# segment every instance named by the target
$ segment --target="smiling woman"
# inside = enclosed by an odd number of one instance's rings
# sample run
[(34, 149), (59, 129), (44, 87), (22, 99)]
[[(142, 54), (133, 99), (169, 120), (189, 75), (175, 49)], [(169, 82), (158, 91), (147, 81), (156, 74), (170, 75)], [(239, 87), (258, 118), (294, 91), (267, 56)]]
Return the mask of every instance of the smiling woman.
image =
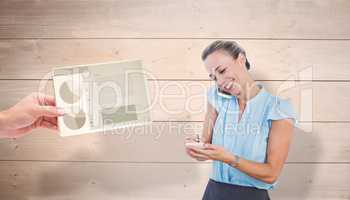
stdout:
[[(216, 83), (208, 92), (208, 107), (201, 141), (205, 144), (203, 149), (192, 146), (187, 147), (187, 153), (192, 157), (198, 160), (213, 160), (213, 172), (205, 191), (203, 199), (207, 200), (222, 199), (241, 199), (264, 200), (270, 199), (268, 190), (273, 189), (280, 174), (287, 157), (296, 118), (292, 107), (289, 102), (271, 94), (259, 83), (255, 82), (249, 72), (250, 66), (243, 48), (233, 41), (215, 41), (204, 50), (202, 58), (209, 75)], [(225, 96), (219, 95), (225, 92)]]

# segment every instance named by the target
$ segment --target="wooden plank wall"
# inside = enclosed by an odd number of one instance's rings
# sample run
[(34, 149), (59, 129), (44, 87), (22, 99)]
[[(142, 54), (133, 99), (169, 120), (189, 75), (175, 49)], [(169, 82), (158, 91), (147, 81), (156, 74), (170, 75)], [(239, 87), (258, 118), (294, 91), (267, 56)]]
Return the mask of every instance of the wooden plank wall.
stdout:
[(201, 131), (205, 100), (205, 93), (210, 83), (200, 59), (201, 50), (213, 40), (220, 39), (236, 40), (245, 48), (252, 65), (252, 74), (274, 94), (290, 99), (299, 115), (300, 123), (296, 130), (289, 157), (276, 189), (270, 192), (272, 199), (287, 200), (301, 199), (306, 200), (339, 200), (350, 199), (350, 114), (348, 109), (350, 105), (350, 0), (267, 0), (263, 1), (255, 0), (221, 1), (199, 0), (176, 1), (172, 0), (104, 0), (100, 1), (86, 0), (53, 0), (49, 1), (27, 0), (1, 0), (0, 6), (0, 110), (9, 107), (30, 92), (43, 91), (52, 94), (52, 86), (50, 72), (53, 67), (128, 59), (142, 59), (146, 68), (152, 75), (148, 79), (154, 105), (152, 112), (154, 123), (151, 127), (129, 129), (107, 134), (97, 134), (63, 138), (48, 130), (36, 130), (31, 135), (15, 140), (6, 139), (0, 141), (0, 199), (148, 199), (200, 199), (210, 172), (210, 162), (196, 163), (184, 154), (183, 139), (186, 134), (197, 133)]

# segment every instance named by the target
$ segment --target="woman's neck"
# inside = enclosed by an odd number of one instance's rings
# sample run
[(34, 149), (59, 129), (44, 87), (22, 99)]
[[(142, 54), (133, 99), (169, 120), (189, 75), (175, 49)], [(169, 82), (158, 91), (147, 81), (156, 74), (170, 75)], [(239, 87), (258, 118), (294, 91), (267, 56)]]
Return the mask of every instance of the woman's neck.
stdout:
[(255, 97), (259, 92), (261, 90), (253, 79), (250, 79), (250, 80), (243, 84), (241, 90), (241, 94), (238, 96), (237, 97), (240, 105), (241, 104), (245, 104), (251, 99)]

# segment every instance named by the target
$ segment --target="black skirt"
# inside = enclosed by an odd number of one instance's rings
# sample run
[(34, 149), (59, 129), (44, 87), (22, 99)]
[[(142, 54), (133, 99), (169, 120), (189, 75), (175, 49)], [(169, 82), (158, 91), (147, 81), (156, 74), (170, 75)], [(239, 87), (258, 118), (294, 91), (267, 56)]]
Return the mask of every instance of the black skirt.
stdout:
[(210, 179), (208, 183), (202, 199), (203, 200), (270, 200), (270, 198), (268, 194), (268, 191), (264, 189), (259, 189), (254, 187), (250, 187), (237, 185), (218, 182), (214, 181), (215, 180)]

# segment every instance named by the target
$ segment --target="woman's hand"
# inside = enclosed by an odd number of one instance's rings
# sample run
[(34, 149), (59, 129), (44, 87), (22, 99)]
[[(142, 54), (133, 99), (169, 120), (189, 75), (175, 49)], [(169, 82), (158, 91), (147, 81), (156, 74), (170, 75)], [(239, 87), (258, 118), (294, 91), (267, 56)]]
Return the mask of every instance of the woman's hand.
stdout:
[[(190, 147), (186, 146), (186, 153), (191, 157), (197, 160), (198, 161), (204, 161), (209, 160), (209, 157), (200, 154), (195, 151), (196, 149), (200, 149), (195, 147)], [(200, 140), (199, 135), (195, 135), (191, 137), (186, 137), (185, 139), (185, 143), (191, 143), (200, 142)]]
[(225, 150), (223, 147), (211, 144), (205, 144), (204, 147), (204, 149), (196, 148), (192, 148), (190, 149), (194, 152), (194, 156), (195, 155), (210, 159), (210, 160), (214, 160), (221, 161), (228, 164), (233, 163), (231, 162), (235, 161), (235, 156), (230, 152)]
[(28, 133), (32, 130), (40, 127), (52, 129), (57, 131), (57, 117), (64, 115), (64, 110), (56, 108), (54, 97), (41, 94), (37, 93), (32, 93), (34, 94), (29, 95), (23, 99), (15, 105), (7, 110), (0, 112), (0, 137), (13, 138), (17, 138), (22, 136)]

